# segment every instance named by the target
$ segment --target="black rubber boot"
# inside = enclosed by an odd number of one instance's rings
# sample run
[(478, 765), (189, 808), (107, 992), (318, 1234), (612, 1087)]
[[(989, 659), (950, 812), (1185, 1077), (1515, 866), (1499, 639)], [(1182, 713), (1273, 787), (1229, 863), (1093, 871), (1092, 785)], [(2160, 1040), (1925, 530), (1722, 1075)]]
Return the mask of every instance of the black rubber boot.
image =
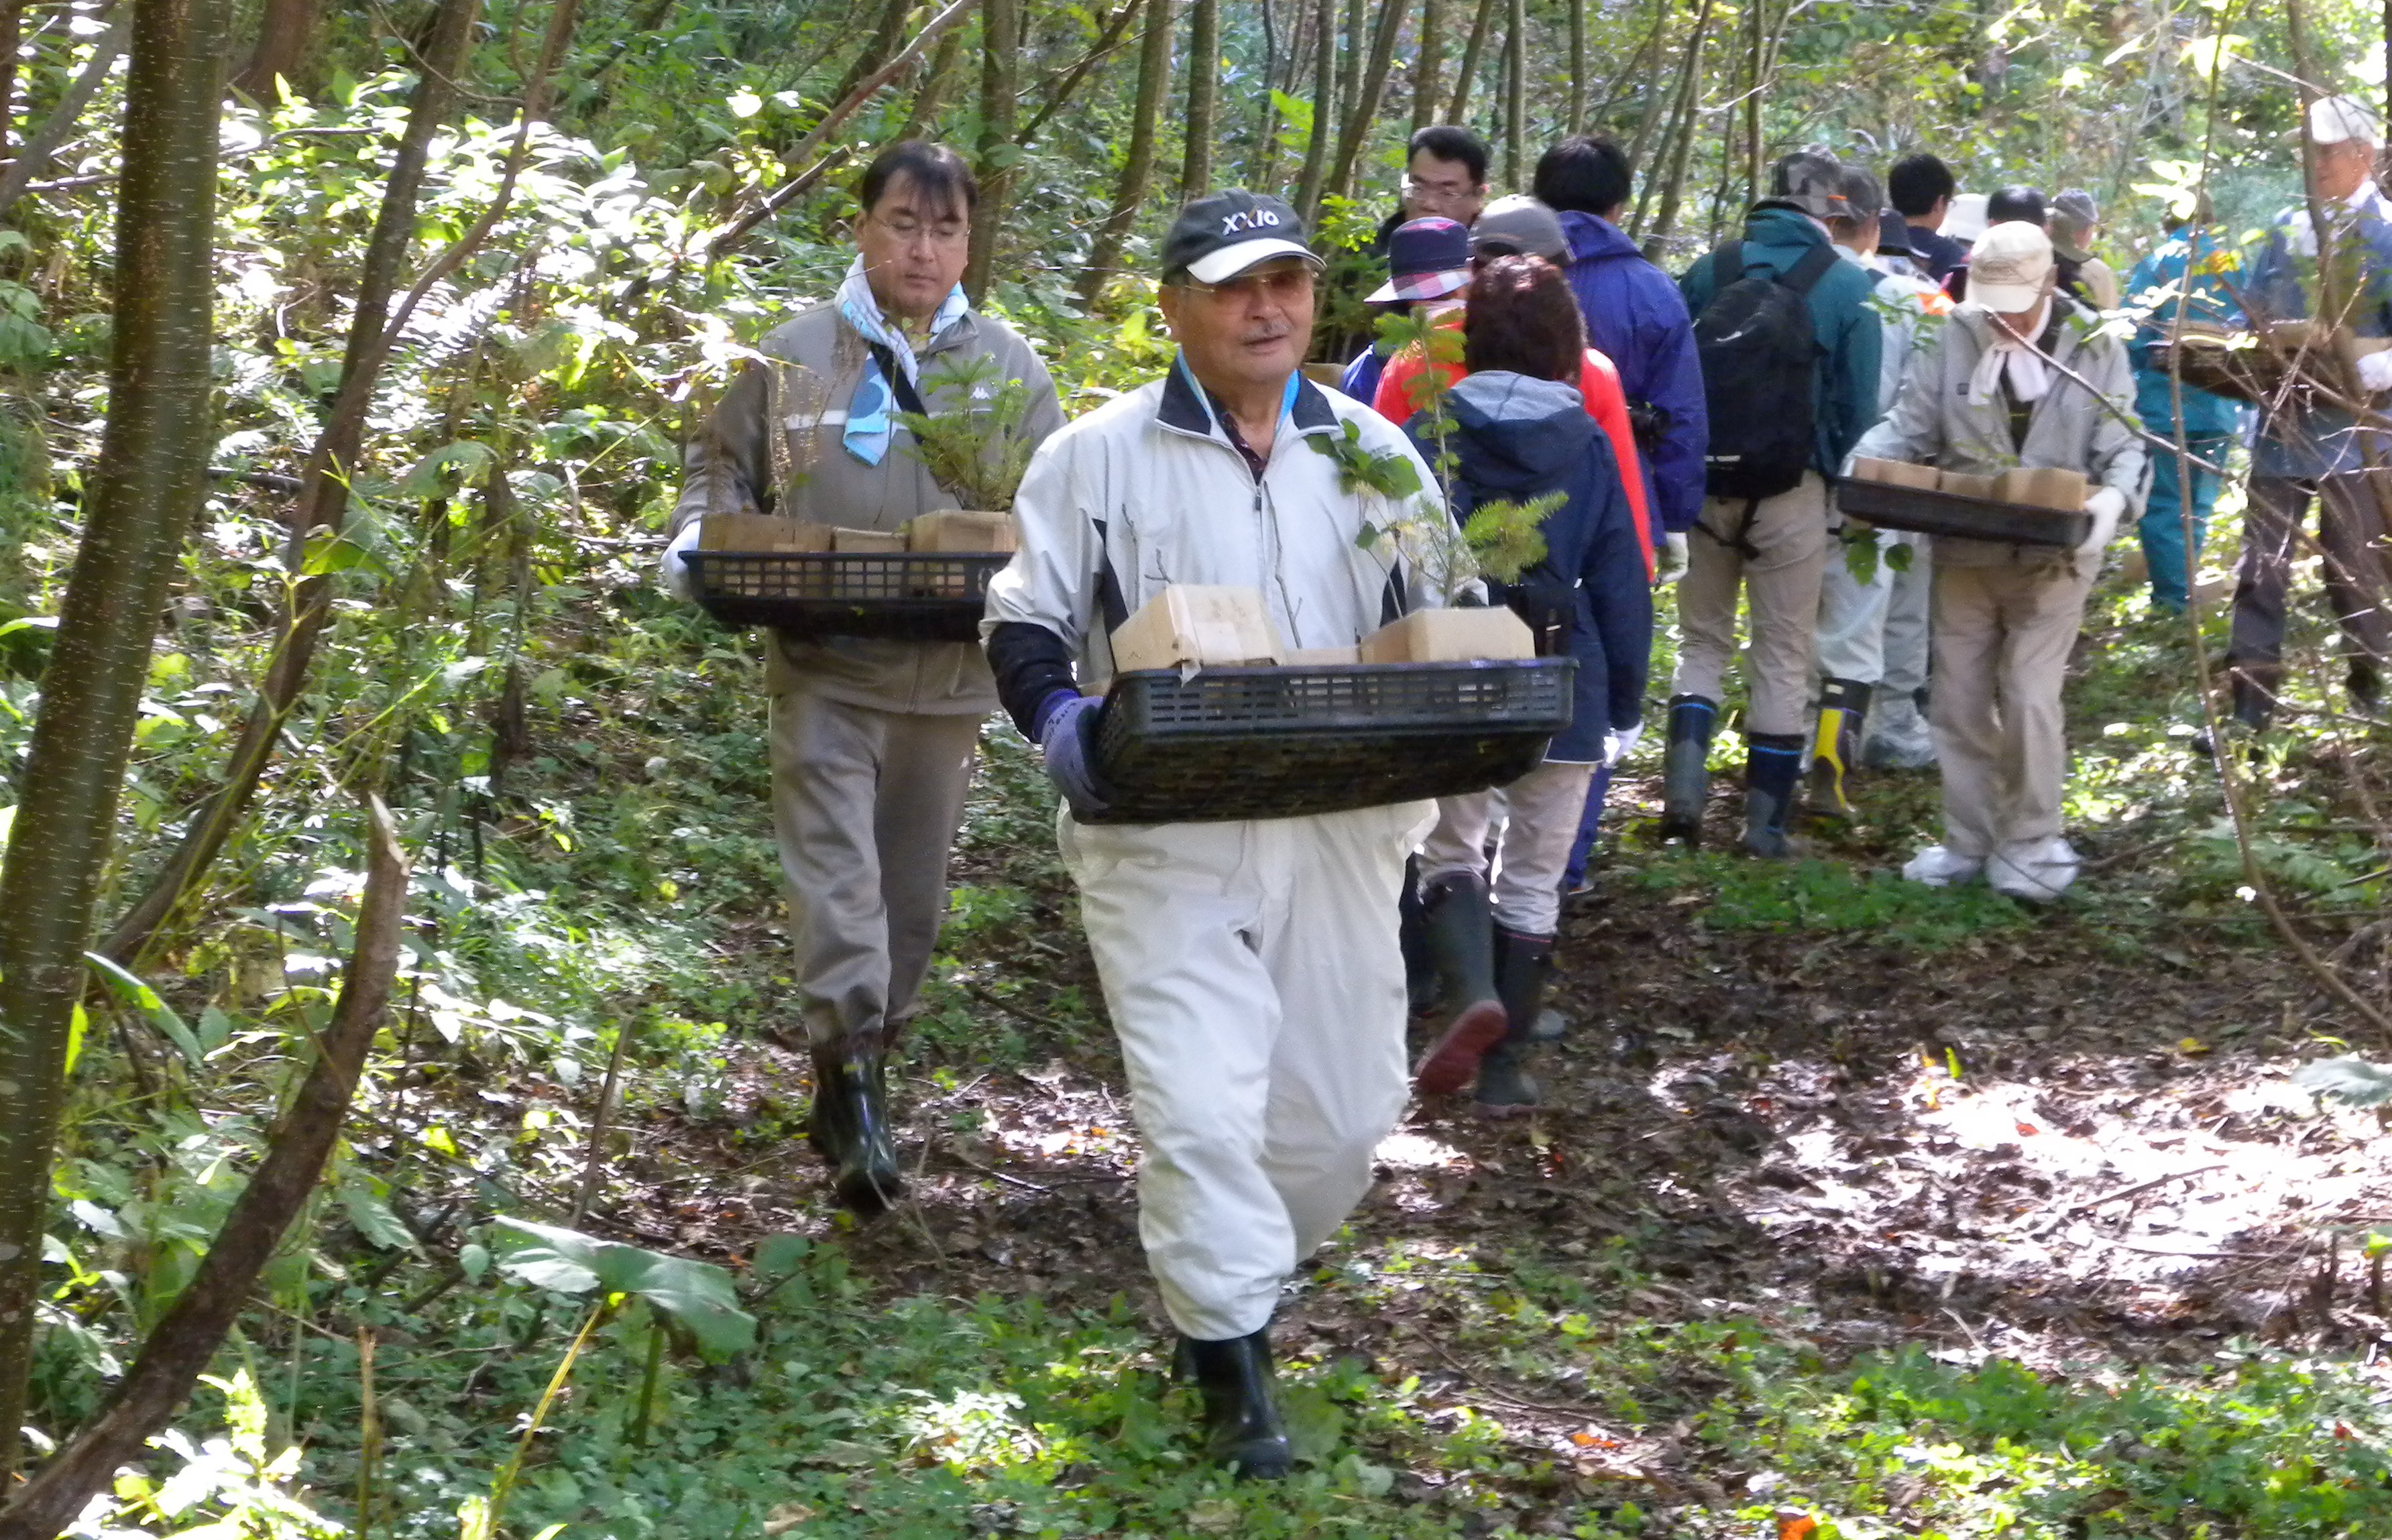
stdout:
[(1698, 847), (1710, 781), (1707, 760), (1716, 724), (1718, 705), (1703, 696), (1679, 695), (1670, 701), (1664, 766), (1664, 809), (1659, 834), (1663, 841), (1681, 839), (1691, 848)]
[(885, 1061), (879, 1054), (816, 1055), (815, 1064), (816, 1087), (809, 1127), (809, 1140), (832, 1168), (835, 1191), (841, 1204), (864, 1218), (877, 1218), (901, 1197), (904, 1184), (886, 1112)]
[(1242, 1338), (1214, 1340), (1180, 1337), (1174, 1368), (1178, 1378), (1195, 1382), (1202, 1403), (1206, 1454), (1213, 1459), (1230, 1468), (1239, 1480), (1275, 1480), (1286, 1477), (1292, 1466), (1292, 1449), (1276, 1404), (1275, 1377), (1267, 1327)]
[(1540, 1088), (1527, 1068), (1553, 965), (1554, 937), (1524, 935), (1497, 926), (1495, 933), (1495, 962), (1497, 984), (1509, 1025), (1505, 1037), (1483, 1057), (1474, 1098), (1474, 1109), (1483, 1117), (1504, 1118), (1533, 1113), (1540, 1105)]
[(2254, 732), (2264, 731), (2271, 721), (2281, 670), (2271, 666), (2229, 666), (2232, 720)]
[(1438, 1010), (1446, 1024), (1415, 1069), (1415, 1088), (1420, 1094), (1450, 1094), (1471, 1084), (1482, 1055), (1502, 1036), (1506, 1021), (1494, 979), (1493, 926), (1488, 889), (1476, 875), (1455, 874), (1436, 880), (1424, 892), (1424, 922), (1430, 951), (1445, 988)]
[(1748, 734), (1746, 825), (1742, 844), (1749, 854), (1773, 859), (1787, 856), (1790, 849), (1787, 828), (1800, 779), (1804, 743), (1801, 734)]
[(1859, 766), (1864, 726), (1873, 686), (1853, 679), (1829, 679), (1824, 681), (1818, 716), (1811, 750), (1807, 804), (1814, 814), (1848, 820), (1856, 812), (1847, 795), (1845, 781), (1849, 772)]
[(1424, 914), (1418, 876), (1418, 857), (1408, 858), (1402, 892), (1399, 900), (1399, 942), (1405, 965), (1409, 1005), (1413, 1014), (1422, 1014), (1433, 1008), (1437, 998), (1438, 981), (1435, 960), (1428, 944)]

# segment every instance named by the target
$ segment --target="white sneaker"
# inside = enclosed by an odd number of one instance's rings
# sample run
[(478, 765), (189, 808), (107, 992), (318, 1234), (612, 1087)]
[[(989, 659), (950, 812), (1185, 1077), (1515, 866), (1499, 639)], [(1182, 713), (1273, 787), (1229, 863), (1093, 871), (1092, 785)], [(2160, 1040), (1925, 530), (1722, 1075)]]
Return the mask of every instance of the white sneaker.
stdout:
[(1964, 884), (1976, 878), (1986, 865), (1982, 858), (1964, 855), (1941, 845), (1928, 847), (1911, 859), (1902, 869), (1902, 875), (1906, 879), (1934, 887), (1944, 887)]
[(2073, 885), (2079, 869), (2079, 858), (2064, 837), (2057, 835), (2010, 845), (1996, 853), (1986, 865), (1987, 881), (1997, 891), (2015, 899), (2032, 902), (2049, 902), (2057, 899)]

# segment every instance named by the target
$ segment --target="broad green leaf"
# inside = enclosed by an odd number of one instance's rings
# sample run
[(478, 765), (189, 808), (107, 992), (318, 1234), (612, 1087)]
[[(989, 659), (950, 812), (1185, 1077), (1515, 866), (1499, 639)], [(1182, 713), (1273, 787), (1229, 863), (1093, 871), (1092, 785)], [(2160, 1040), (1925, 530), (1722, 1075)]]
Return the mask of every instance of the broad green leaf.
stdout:
[(778, 1278), (795, 1272), (812, 1247), (807, 1236), (789, 1234), (777, 1234), (767, 1237), (756, 1248), (752, 1266), (759, 1276)]
[(384, 1249), (419, 1250), (419, 1244), (413, 1233), (366, 1180), (353, 1171), (343, 1183), (340, 1191), (341, 1202), (353, 1225), (369, 1242)]
[(2343, 1056), (2305, 1065), (2292, 1073), (2293, 1083), (2315, 1094), (2359, 1107), (2377, 1106), (2392, 1100), (2392, 1069), (2353, 1056)]
[(157, 1029), (174, 1044), (194, 1068), (202, 1063), (206, 1055), (199, 1042), (188, 1027), (150, 985), (116, 963), (98, 953), (86, 952), (86, 959), (109, 985), (112, 992), (132, 1008), (141, 1011)]
[(497, 1223), (526, 1238), (497, 1258), (500, 1270), (527, 1284), (578, 1296), (596, 1290), (636, 1298), (682, 1323), (708, 1353), (728, 1354), (753, 1344), (755, 1320), (738, 1309), (730, 1276), (718, 1267), (529, 1221), (500, 1215)]

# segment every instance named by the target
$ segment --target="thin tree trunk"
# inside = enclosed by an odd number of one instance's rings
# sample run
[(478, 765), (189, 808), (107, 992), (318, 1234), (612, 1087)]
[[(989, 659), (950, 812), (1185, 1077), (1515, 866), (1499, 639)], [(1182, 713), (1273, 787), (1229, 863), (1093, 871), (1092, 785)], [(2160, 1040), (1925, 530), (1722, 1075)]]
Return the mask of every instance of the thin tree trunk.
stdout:
[(1446, 0), (1424, 0), (1411, 93), (1412, 111), (1411, 128), (1414, 133), (1437, 123), (1444, 21)]
[(1351, 197), (1358, 161), (1378, 114), (1391, 68), (1396, 43), (1410, 6), (1410, 0), (1384, 0), (1373, 35), (1360, 95), (1341, 136), (1329, 185), (1336, 193)]
[(385, 1016), (400, 954), (410, 868), (380, 799), (369, 797), (368, 871), (352, 953), (331, 1024), (321, 1037), (321, 1053), (270, 1135), (266, 1154), (221, 1225), (193, 1276), (146, 1339), (141, 1353), (98, 1417), (75, 1435), (0, 1511), (0, 1540), (51, 1540), (176, 1412), (250, 1300), (258, 1277), (317, 1184), (346, 1116), (367, 1053)]
[(1696, 109), (1699, 97), (1699, 65), (1705, 44), (1713, 0), (1704, 0), (1686, 46), (1680, 84), (1680, 98), (1672, 121), (1672, 136), (1664, 143), (1670, 149), (1669, 169), (1662, 185), (1660, 204), (1652, 229), (1643, 243), (1647, 258), (1658, 256), (1661, 243), (1673, 229), (1698, 127)]
[(1121, 250), (1138, 217), (1152, 172), (1163, 105), (1168, 91), (1175, 18), (1172, 0), (1148, 0), (1131, 136), (1110, 212), (1097, 237), (1088, 263), (1079, 278), (1078, 292), (1084, 308), (1092, 312), (1120, 257)]
[(1762, 128), (1762, 88), (1765, 66), (1765, 0), (1752, 0), (1745, 109), (1746, 129), (1746, 177), (1749, 202), (1758, 201), (1761, 195), (1763, 149)]
[(1294, 208), (1309, 228), (1317, 223), (1316, 213), (1321, 196), (1332, 143), (1336, 80), (1335, 37), (1335, 0), (1316, 0), (1313, 18), (1315, 45), (1313, 119), (1306, 156), (1299, 181)]
[(1571, 88), (1566, 133), (1573, 136), (1584, 133), (1588, 75), (1586, 0), (1570, 0), (1569, 13)]
[(1706, 0), (1683, 46), (1675, 75), (1667, 96), (1668, 108), (1654, 151), (1654, 168), (1645, 175), (1634, 215), (1638, 234), (1647, 226), (1646, 214), (1662, 195), (1675, 154), (1708, 21), (1710, 0)]
[(225, 0), (128, 0), (132, 38), (116, 214), (115, 309), (105, 433), (18, 792), (15, 834), (0, 864), (0, 1482), (16, 1469), (23, 1427), (68, 1035), (84, 978), (95, 899), (117, 820), (117, 806), (161, 611), (187, 527), (202, 503), (214, 433), (210, 412), (217, 124), (229, 6)]
[(1098, 41), (1060, 78), (1046, 102), (1017, 135), (1016, 146), (1026, 149), (1046, 123), (1067, 105), (1090, 72), (1118, 46), (1128, 27), (1140, 9), (1142, 0), (1125, 0), (1099, 33)]
[(1261, 75), (1264, 89), (1260, 94), (1258, 127), (1245, 172), (1246, 184), (1258, 190), (1269, 190), (1276, 169), (1277, 149), (1278, 107), (1274, 93), (1279, 86), (1277, 33), (1273, 0), (1260, 0), (1259, 8), (1264, 50)]
[(1506, 173), (1509, 185), (1516, 190), (1521, 185), (1526, 149), (1527, 0), (1510, 0), (1505, 47), (1505, 70), (1507, 84), (1504, 116), (1505, 129)]
[(1340, 124), (1350, 117), (1359, 96), (1360, 78), (1366, 46), (1364, 0), (1346, 0), (1334, 121)]
[(981, 194), (972, 223), (972, 248), (967, 269), (966, 291), (975, 304), (983, 298), (992, 276), (1005, 209), (1015, 134), (1022, 0), (982, 0), (982, 50), (980, 110), (981, 131), (977, 159)]
[(1180, 182), (1182, 201), (1197, 198), (1211, 189), (1221, 50), (1218, 0), (1190, 0), (1185, 147)]
[(1455, 125), (1465, 125), (1467, 103), (1481, 64), (1486, 40), (1492, 29), (1494, 10), (1500, 0), (1479, 0), (1450, 100), (1443, 121)]
[(1671, 0), (1657, 0), (1654, 23), (1606, 90), (1603, 99), (1592, 109), (1587, 120), (1590, 124), (1604, 123), (1612, 109), (1626, 93), (1631, 84), (1645, 79), (1645, 60), (1648, 55), (1658, 58), (1667, 57), (1662, 47)]
[(880, 68), (896, 49), (913, 0), (887, 0), (874, 32), (826, 99), (834, 104), (844, 100), (856, 86)]
[[(309, 536), (319, 527), (337, 530), (345, 518), (348, 479), (357, 468), (367, 404), (388, 351), (388, 317), (399, 273), (416, 226), (416, 206), (433, 138), (447, 120), (473, 34), (479, 0), (444, 0), (429, 31), (409, 116), (361, 268), (340, 385), (309, 459), (292, 520), (291, 569), (304, 572)], [(246, 809), (302, 687), (332, 598), (328, 576), (320, 573), (301, 577), (277, 623), (278, 646), (217, 789), (192, 811), (178, 843), (152, 885), (113, 927), (102, 951), (127, 966), (216, 858)]]
[[(1668, 55), (1668, 31), (1673, 0), (1656, 0), (1658, 17), (1652, 67), (1644, 94), (1644, 107), (1629, 152), (1632, 173), (1641, 175), (1644, 189), (1648, 192), (1655, 178), (1645, 154), (1653, 146), (1654, 132), (1661, 123), (1664, 111), (1677, 98), (1673, 83), (1665, 84)], [(1640, 192), (1635, 217), (1641, 220), (1644, 203), (1644, 197)]]
[(96, 45), (93, 54), (38, 130), (30, 136), (22, 149), (0, 176), (0, 218), (14, 204), (73, 131), (82, 112), (103, 84), (117, 57), (123, 52), (136, 20), (129, 4)]
[(952, 89), (961, 58), (964, 35), (960, 29), (950, 28), (941, 38), (929, 71), (897, 137), (899, 141), (935, 136), (939, 117), (948, 92)]
[(312, 36), (319, 10), (319, 0), (265, 0), (255, 42), (248, 59), (232, 82), (233, 87), (258, 103), (271, 105), (277, 98), (276, 79), (296, 82)]

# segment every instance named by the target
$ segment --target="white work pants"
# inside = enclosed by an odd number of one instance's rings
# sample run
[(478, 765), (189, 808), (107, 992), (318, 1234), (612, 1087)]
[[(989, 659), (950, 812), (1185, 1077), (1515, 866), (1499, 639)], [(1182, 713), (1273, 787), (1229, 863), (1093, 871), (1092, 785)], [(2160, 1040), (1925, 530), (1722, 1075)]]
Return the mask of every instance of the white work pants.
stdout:
[(1492, 891), (1495, 922), (1516, 934), (1547, 938), (1557, 931), (1561, 882), (1583, 813), (1593, 764), (1550, 762), (1497, 790), (1438, 800), (1438, 821), (1421, 851), (1420, 883), (1424, 891), (1440, 878), (1463, 873), (1485, 879), (1489, 866), (1485, 846), (1500, 796), (1509, 809), (1498, 852)]
[[(1830, 541), (1822, 576), (1815, 654), (1815, 673), (1820, 677), (1876, 685), (1886, 681), (1895, 638), (1892, 606), (1903, 574), (1896, 574), (1888, 554), (1896, 545), (1911, 546), (1913, 565), (1924, 561), (1923, 540), (1904, 532), (1875, 530), (1878, 557), (1870, 580), (1865, 584), (1852, 576), (1846, 541)], [(1915, 641), (1923, 653), (1925, 636), (1920, 633)]]
[(1065, 811), (1058, 821), (1061, 857), (1081, 890), (1084, 921), (1127, 1070), (1144, 1154), (1139, 1173), (1140, 1236), (1175, 1326), (1199, 1340), (1244, 1337), (1268, 1323), (1286, 1277), (1339, 1226), (1370, 1186), (1375, 1146), (1394, 1128), (1408, 1097), (1405, 974), (1398, 937), (1398, 906), (1406, 858), (1429, 823), (1429, 805), (1416, 803), (1305, 818), (1159, 825), (1081, 825)]

